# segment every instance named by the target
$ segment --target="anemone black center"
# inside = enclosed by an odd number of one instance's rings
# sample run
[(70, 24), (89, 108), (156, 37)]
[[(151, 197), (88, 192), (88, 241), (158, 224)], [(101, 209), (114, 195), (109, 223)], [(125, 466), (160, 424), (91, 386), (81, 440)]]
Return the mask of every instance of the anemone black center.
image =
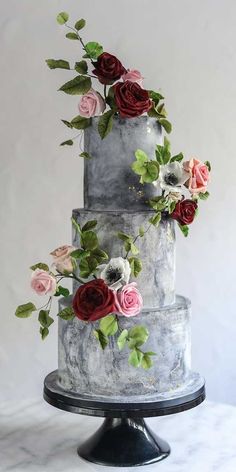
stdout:
[(120, 269), (111, 267), (110, 266), (107, 270), (106, 275), (108, 282), (110, 283), (118, 281), (121, 277), (122, 274), (121, 273)]
[(164, 179), (166, 184), (169, 185), (174, 186), (178, 184), (179, 183), (178, 181), (178, 177), (173, 173), (169, 173), (165, 175)]

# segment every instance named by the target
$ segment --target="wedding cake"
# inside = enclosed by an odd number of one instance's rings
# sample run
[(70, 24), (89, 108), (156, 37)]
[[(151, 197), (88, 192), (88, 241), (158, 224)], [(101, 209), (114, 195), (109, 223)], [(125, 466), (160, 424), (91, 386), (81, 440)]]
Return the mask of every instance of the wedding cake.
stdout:
[[(66, 94), (80, 98), (78, 105), (79, 114), (70, 120), (61, 120), (68, 130), (78, 130), (77, 135), (61, 143), (65, 147), (72, 147), (78, 138), (83, 138), (84, 147), (80, 154), (84, 161), (84, 208), (73, 210), (72, 221), (73, 234), (72, 243), (61, 246), (50, 253), (53, 259), (51, 266), (44, 262), (39, 262), (31, 266), (31, 287), (37, 295), (49, 297), (38, 309), (32, 301), (19, 306), (16, 311), (16, 317), (26, 318), (37, 312), (42, 340), (46, 338), (53, 323), (52, 302), (59, 296), (58, 322), (59, 326), (58, 369), (53, 376), (53, 382), (64, 394), (110, 402), (134, 402), (176, 398), (187, 394), (203, 382), (191, 369), (190, 300), (175, 294), (175, 227), (179, 227), (185, 237), (200, 207), (199, 202), (209, 197), (207, 189), (211, 167), (209, 161), (202, 162), (196, 158), (185, 160), (182, 153), (172, 155), (169, 141), (166, 136), (172, 130), (164, 105), (164, 98), (159, 91), (145, 89), (143, 76), (137, 69), (127, 69), (117, 57), (105, 51), (100, 44), (93, 41), (85, 43), (80, 34), (86, 23), (84, 19), (78, 20), (73, 27), (68, 25), (69, 15), (62, 11), (57, 17), (58, 23), (70, 30), (65, 36), (82, 46), (83, 58), (73, 65), (64, 59), (47, 59), (49, 69), (62, 69), (73, 76), (58, 89)], [(72, 292), (62, 283), (73, 280)]]

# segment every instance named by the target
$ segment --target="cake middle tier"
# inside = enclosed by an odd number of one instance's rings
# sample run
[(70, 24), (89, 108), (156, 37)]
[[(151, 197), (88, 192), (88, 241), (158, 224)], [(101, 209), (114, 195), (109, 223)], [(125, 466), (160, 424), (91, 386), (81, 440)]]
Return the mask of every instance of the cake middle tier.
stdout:
[[(143, 298), (144, 306), (148, 308), (161, 307), (175, 303), (175, 225), (173, 220), (169, 218), (163, 218), (157, 228), (149, 223), (149, 219), (156, 213), (150, 210), (140, 212), (132, 211), (97, 211), (81, 209), (77, 209), (73, 211), (73, 217), (82, 227), (88, 220), (97, 220), (97, 227), (96, 231), (99, 239), (100, 248), (107, 252), (110, 258), (120, 257), (125, 257), (124, 242), (117, 237), (118, 232), (122, 232), (134, 237), (138, 235), (141, 227), (146, 231), (148, 229), (144, 236), (138, 238), (135, 244), (139, 250), (139, 254), (135, 256), (140, 258), (142, 262), (142, 270), (137, 278), (131, 280), (137, 282), (138, 286)], [(80, 247), (80, 237), (78, 233), (74, 231), (73, 238), (73, 246)]]

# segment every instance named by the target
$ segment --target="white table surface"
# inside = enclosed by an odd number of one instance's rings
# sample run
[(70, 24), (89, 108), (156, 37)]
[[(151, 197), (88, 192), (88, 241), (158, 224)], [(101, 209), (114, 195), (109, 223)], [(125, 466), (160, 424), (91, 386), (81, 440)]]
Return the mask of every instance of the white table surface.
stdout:
[[(35, 399), (30, 401), (26, 399), (18, 404), (5, 403), (0, 405), (0, 471), (31, 472), (77, 472), (114, 471), (118, 468), (104, 467), (84, 461), (78, 457), (76, 452), (77, 446), (96, 430), (103, 420), (100, 418), (86, 417), (58, 410), (45, 403), (42, 399)], [(203, 404), (192, 410), (178, 414), (164, 417), (147, 419), (146, 421), (157, 434), (170, 443), (172, 450), (171, 456), (162, 462), (143, 467), (145, 472), (151, 472), (155, 470), (162, 472), (210, 472), (214, 471), (227, 472), (236, 472), (236, 407), (208, 402)], [(141, 471), (140, 467), (117, 469), (124, 471)]]

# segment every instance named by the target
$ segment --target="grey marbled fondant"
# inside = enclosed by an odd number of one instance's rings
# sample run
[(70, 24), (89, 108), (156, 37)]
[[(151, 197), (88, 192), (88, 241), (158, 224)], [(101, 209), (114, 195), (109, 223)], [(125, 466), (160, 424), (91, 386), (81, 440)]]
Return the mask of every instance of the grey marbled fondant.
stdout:
[(101, 140), (97, 130), (98, 118), (96, 117), (92, 119), (92, 125), (85, 130), (84, 137), (84, 150), (92, 156), (92, 160), (85, 160), (84, 177), (84, 198), (85, 208), (96, 210), (118, 209), (119, 210), (126, 209), (141, 210), (147, 207), (147, 202), (150, 197), (156, 194), (156, 190), (154, 186), (147, 184), (143, 185), (139, 183), (139, 177), (132, 172), (131, 165), (135, 158), (134, 154), (137, 149), (141, 149), (145, 151), (151, 159), (155, 158), (155, 150), (156, 144), (162, 144), (162, 139), (161, 128), (155, 118), (150, 118), (146, 116), (129, 119), (114, 118), (113, 129), (105, 139)]
[[(148, 396), (165, 392), (171, 392), (188, 382), (190, 370), (190, 303), (186, 298), (178, 296), (174, 305), (152, 310), (143, 310), (141, 314), (134, 318), (120, 317), (120, 325), (122, 329), (128, 329), (138, 324), (143, 324), (148, 328), (150, 335), (148, 341), (143, 347), (147, 351), (154, 351), (156, 354), (153, 367), (147, 371), (135, 368), (128, 364), (128, 358), (129, 352), (128, 348), (119, 351), (113, 337), (104, 352), (102, 350), (93, 334), (93, 330), (98, 327), (99, 322), (91, 323), (82, 322), (76, 318), (70, 321), (59, 320), (59, 383), (64, 390), (96, 397), (100, 396), (118, 398), (123, 396), (132, 397), (143, 395)], [(66, 306), (64, 300), (60, 302), (60, 309)]]
[[(134, 279), (138, 284), (140, 290), (143, 297), (145, 307), (158, 307), (172, 304), (175, 300), (175, 233), (174, 220), (167, 218), (162, 220), (158, 228), (151, 225), (149, 230), (144, 237), (138, 239), (137, 244), (140, 250), (140, 255), (143, 265), (143, 269), (137, 279)], [(141, 225), (145, 228), (150, 225), (148, 221), (154, 212), (145, 210), (141, 212), (131, 211), (96, 211), (79, 209), (73, 211), (73, 217), (82, 225), (88, 221), (94, 219), (98, 221), (97, 232), (101, 248), (106, 251), (110, 257), (124, 256), (123, 242), (117, 238), (117, 233), (120, 231), (133, 235), (137, 235)], [(74, 231), (73, 245), (79, 246), (79, 236)]]

